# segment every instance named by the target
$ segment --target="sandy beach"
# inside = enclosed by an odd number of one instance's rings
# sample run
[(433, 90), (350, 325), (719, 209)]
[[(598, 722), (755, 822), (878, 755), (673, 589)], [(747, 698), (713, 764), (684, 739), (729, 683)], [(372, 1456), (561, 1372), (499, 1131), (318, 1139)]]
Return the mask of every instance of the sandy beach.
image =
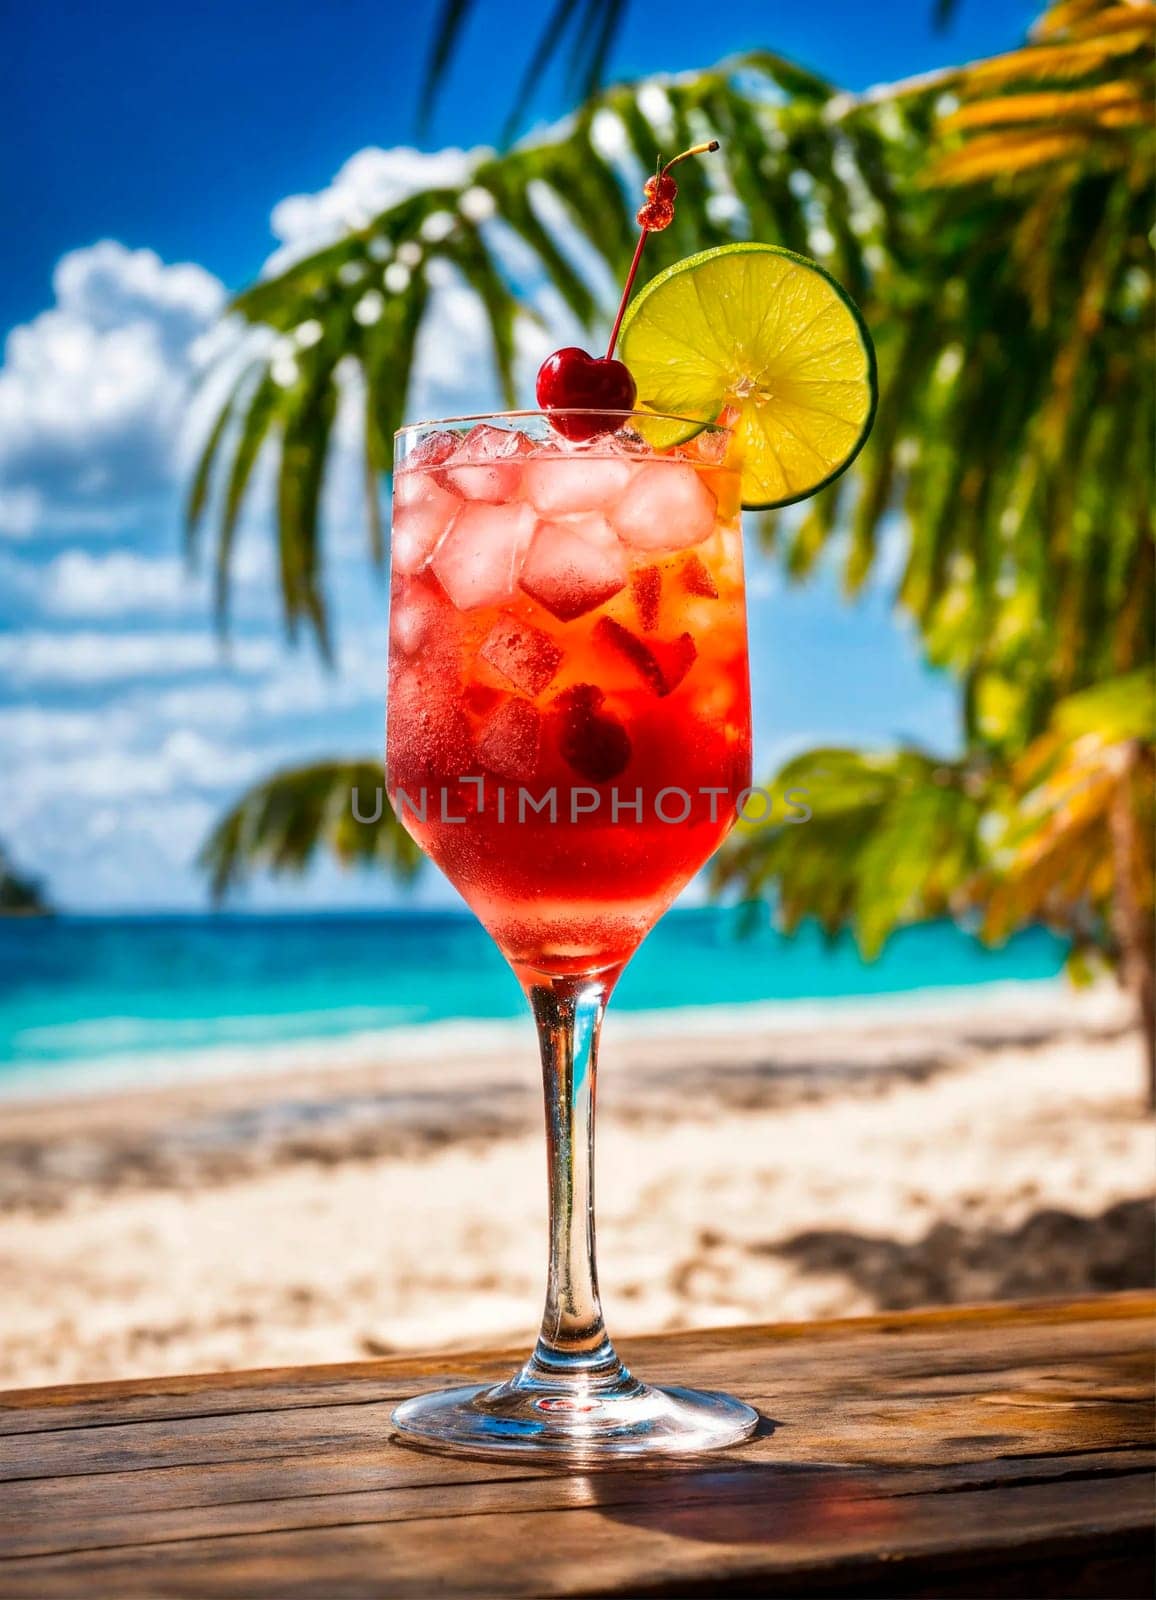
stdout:
[[(1141, 1114), (1142, 1052), (1126, 1005), (1111, 987), (1079, 993), (1040, 982), (923, 1000), (835, 1006), (822, 1016), (789, 1007), (608, 1020), (599, 1093), (599, 1241), (603, 1296), (611, 1331), (628, 1332), (853, 1313), (936, 1302), (1022, 1297), (1139, 1286), (1152, 1279), (1153, 1125)], [(13, 1098), (0, 1105), (0, 1384), (7, 1386), (349, 1358), (408, 1349), (529, 1342), (537, 1324), (544, 1267), (544, 1158), (537, 1070), (528, 1022), (476, 1052), (363, 1050), (357, 1059), (49, 1099)]]

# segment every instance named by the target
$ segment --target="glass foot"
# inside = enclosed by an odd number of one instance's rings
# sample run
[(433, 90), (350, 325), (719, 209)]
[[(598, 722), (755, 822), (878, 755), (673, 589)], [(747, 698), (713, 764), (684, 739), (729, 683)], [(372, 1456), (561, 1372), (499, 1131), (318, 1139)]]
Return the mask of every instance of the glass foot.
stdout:
[(493, 1458), (539, 1456), (589, 1465), (628, 1457), (711, 1451), (748, 1439), (759, 1423), (757, 1411), (725, 1393), (675, 1387), (651, 1388), (628, 1375), (608, 1393), (596, 1385), (545, 1383), (524, 1373), (502, 1385), (472, 1385), (420, 1395), (401, 1404), (393, 1413), (393, 1423), (406, 1440), (435, 1450)]

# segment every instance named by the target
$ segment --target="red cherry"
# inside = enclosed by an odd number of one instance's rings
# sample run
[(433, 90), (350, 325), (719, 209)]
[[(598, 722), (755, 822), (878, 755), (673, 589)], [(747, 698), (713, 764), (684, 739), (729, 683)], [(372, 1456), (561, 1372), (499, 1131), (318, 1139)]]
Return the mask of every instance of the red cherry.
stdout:
[(636, 220), (641, 228), (650, 232), (662, 231), (670, 225), (674, 216), (674, 208), (672, 202), (660, 200), (651, 200), (636, 213)]
[(667, 172), (662, 172), (657, 175), (646, 180), (644, 187), (644, 194), (649, 201), (663, 201), (672, 204), (677, 197), (678, 189), (676, 181)]
[(591, 411), (592, 415), (560, 415), (551, 417), (552, 426), (570, 440), (581, 440), (617, 430), (621, 419), (607, 413), (632, 411), (636, 397), (636, 386), (630, 371), (622, 362), (609, 358), (596, 358), (577, 347), (566, 347), (549, 356), (540, 368), (537, 379), (536, 394), (539, 407), (546, 412)]

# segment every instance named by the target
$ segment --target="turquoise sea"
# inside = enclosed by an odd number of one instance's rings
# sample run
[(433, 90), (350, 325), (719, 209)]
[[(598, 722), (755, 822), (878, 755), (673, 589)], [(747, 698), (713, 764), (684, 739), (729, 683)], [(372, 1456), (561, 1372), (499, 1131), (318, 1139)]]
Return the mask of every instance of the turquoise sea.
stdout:
[[(0, 1082), (37, 1080), (44, 1088), (126, 1063), (149, 1077), (152, 1063), (213, 1054), (235, 1061), (274, 1047), (338, 1040), (458, 1020), (522, 1018), (527, 1008), (511, 975), (480, 926), (464, 913), (401, 913), (371, 915), (84, 917), (0, 920)], [(1030, 930), (996, 951), (948, 923), (922, 925), (896, 935), (877, 962), (864, 964), (850, 939), (827, 940), (812, 926), (787, 939), (773, 929), (765, 907), (752, 920), (735, 907), (676, 910), (650, 935), (620, 984), (614, 1003), (621, 1011), (658, 1012), (690, 1006), (733, 1007), (756, 1002), (800, 1002), (953, 990), (995, 982), (1055, 979), (1063, 966), (1065, 945), (1044, 930)]]

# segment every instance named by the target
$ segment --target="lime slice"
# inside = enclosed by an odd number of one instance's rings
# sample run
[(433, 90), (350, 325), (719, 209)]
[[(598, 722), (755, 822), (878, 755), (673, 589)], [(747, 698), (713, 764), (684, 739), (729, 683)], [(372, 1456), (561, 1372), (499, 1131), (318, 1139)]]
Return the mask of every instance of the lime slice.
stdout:
[[(708, 250), (683, 260), (652, 279), (628, 308), (620, 334), (619, 353), (637, 382), (639, 408), (714, 421), (727, 406), (739, 413), (734, 425), (742, 468), (742, 500), (749, 509), (783, 506), (809, 496), (840, 474), (857, 455), (870, 429), (878, 397), (873, 345), (862, 317), (842, 288), (819, 265), (784, 249), (764, 244), (741, 243)], [(642, 428), (650, 442), (661, 449), (693, 437), (694, 427), (657, 421)]]

